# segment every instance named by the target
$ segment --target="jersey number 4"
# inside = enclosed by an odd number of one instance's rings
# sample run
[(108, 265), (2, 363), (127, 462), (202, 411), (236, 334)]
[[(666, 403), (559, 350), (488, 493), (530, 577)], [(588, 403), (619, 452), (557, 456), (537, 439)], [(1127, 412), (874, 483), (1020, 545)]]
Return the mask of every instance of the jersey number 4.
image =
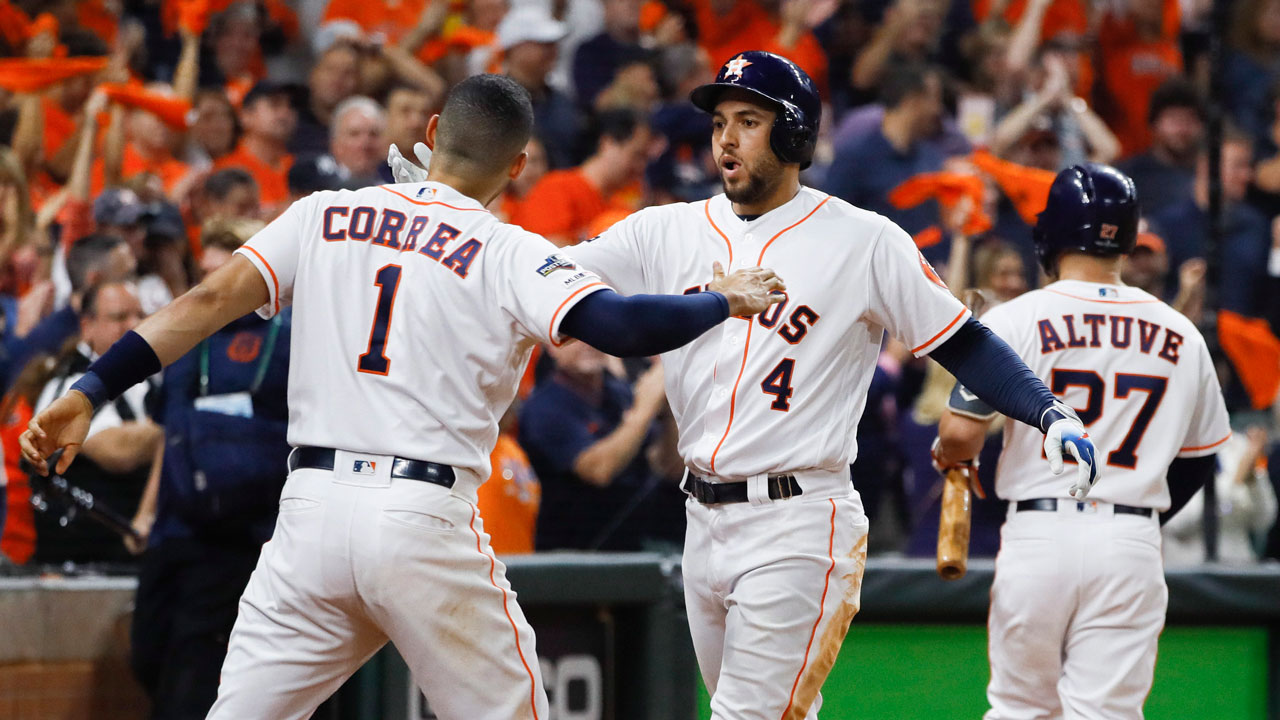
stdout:
[(367, 349), (358, 359), (358, 368), (360, 372), (385, 376), (389, 373), (390, 360), (385, 354), (386, 341), (402, 270), (400, 265), (389, 264), (379, 269), (375, 276), (375, 286), (379, 287), (379, 292)]
[[(1132, 469), (1137, 465), (1136, 451), (1166, 391), (1168, 379), (1157, 376), (1121, 373), (1114, 375), (1113, 387), (1114, 397), (1118, 399), (1128, 399), (1134, 391), (1146, 393), (1145, 399), (1120, 446), (1106, 456), (1108, 465)], [(1076, 408), (1082, 423), (1087, 427), (1101, 417), (1106, 388), (1104, 379), (1095, 371), (1054, 369), (1052, 373), (1050, 383), (1052, 392), (1060, 396), (1070, 387), (1081, 387), (1086, 389), (1088, 394), (1085, 409)]]
[(765, 378), (761, 384), (762, 392), (776, 396), (770, 407), (771, 409), (786, 412), (790, 409), (790, 399), (794, 392), (792, 385), (792, 378), (795, 362), (793, 358), (784, 358)]

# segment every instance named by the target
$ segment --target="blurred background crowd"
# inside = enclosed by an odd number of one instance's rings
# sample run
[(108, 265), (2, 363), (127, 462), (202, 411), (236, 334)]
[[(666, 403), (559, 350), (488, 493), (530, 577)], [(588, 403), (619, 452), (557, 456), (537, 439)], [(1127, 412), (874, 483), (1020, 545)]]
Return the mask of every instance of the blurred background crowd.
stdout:
[[(1215, 347), (1237, 434), (1222, 452), (1213, 505), (1195, 504), (1166, 528), (1169, 563), (1204, 559), (1203, 517), (1218, 517), (1219, 557), (1237, 563), (1279, 557), (1271, 415), (1280, 383), (1280, 234), (1280, 0), (1234, 0), (1217, 36), (1208, 0), (154, 0), (0, 0), (0, 419), (4, 466), (0, 479), (1, 565), (141, 569), (140, 614), (145, 589), (167, 588), (193, 557), (219, 557), (230, 577), (246, 577), (271, 529), (284, 470), (289, 321), (250, 317), (229, 326), (161, 376), (102, 409), (68, 481), (120, 515), (135, 534), (123, 540), (27, 477), (15, 441), (29, 419), (136, 322), (188, 289), (292, 201), (313, 192), (391, 182), (385, 158), (392, 143), (408, 158), (452, 84), (475, 72), (505, 72), (532, 94), (537, 124), (526, 170), (490, 208), (497, 216), (571, 247), (646, 205), (705, 199), (720, 191), (707, 118), (687, 101), (688, 93), (740, 50), (765, 49), (791, 57), (815, 79), (824, 96), (821, 140), (804, 182), (900, 223), (956, 291), (988, 307), (1041, 284), (1029, 232), (1056, 170), (1087, 160), (1117, 164), (1137, 180), (1144, 230), (1125, 268), (1126, 281), (1167, 300), (1199, 324)], [(502, 429), (481, 511), (498, 551), (678, 549), (683, 537), (681, 466), (659, 368), (574, 345), (539, 351)], [(943, 372), (887, 341), (871, 389), (852, 472), (872, 521), (872, 553), (934, 554), (940, 482), (927, 453), (950, 382)], [(973, 555), (994, 555), (1004, 509), (994, 500), (976, 502)], [(995, 426), (983, 456), (993, 460), (1001, 439)]]

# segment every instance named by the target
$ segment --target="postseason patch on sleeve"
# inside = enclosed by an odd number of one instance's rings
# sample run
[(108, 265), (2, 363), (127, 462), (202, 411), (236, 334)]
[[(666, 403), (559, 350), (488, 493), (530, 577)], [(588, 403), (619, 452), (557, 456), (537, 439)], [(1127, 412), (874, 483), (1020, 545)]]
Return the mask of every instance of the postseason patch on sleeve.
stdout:
[(543, 277), (548, 277), (558, 270), (564, 270), (573, 271), (577, 269), (576, 264), (568, 258), (558, 253), (556, 253), (547, 257), (542, 265), (536, 271)]

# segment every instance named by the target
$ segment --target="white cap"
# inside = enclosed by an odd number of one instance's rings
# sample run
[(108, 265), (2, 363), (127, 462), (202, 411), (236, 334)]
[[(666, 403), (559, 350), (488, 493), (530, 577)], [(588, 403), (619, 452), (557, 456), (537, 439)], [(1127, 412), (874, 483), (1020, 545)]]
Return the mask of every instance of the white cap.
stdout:
[(503, 51), (525, 42), (550, 43), (557, 43), (568, 35), (568, 27), (563, 23), (554, 19), (548, 10), (540, 4), (528, 4), (513, 8), (507, 12), (498, 26), (497, 35), (498, 44)]
[(354, 21), (346, 19), (337, 19), (322, 23), (312, 36), (312, 50), (315, 55), (321, 55), (334, 45), (340, 42), (361, 42), (363, 38), (362, 28)]

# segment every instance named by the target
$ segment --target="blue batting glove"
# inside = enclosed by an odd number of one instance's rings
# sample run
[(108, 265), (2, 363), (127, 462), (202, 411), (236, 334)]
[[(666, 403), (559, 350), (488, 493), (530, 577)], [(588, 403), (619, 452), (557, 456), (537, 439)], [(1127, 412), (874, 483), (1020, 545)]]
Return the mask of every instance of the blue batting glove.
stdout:
[(1083, 501), (1099, 478), (1096, 457), (1096, 450), (1079, 418), (1071, 408), (1058, 401), (1045, 415), (1051, 422), (1045, 430), (1044, 450), (1052, 471), (1056, 476), (1065, 470), (1064, 454), (1069, 453), (1077, 460), (1077, 476), (1068, 493), (1077, 501)]

